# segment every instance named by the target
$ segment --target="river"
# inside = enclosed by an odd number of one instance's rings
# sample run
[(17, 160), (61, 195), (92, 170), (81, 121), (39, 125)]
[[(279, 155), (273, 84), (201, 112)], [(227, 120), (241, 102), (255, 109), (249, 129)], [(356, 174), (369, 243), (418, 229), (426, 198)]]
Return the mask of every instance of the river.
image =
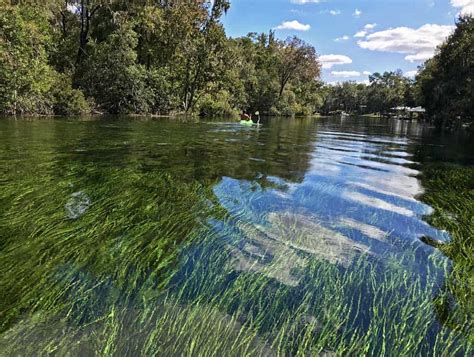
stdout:
[[(467, 134), (440, 134), (416, 122), (369, 118), (266, 119), (260, 127), (249, 127), (223, 120), (180, 120), (114, 117), (97, 119), (77, 118), (0, 120), (0, 355), (68, 354), (73, 355), (328, 355), (465, 355), (473, 352), (470, 308), (446, 287), (452, 277), (453, 261), (422, 236), (441, 244), (453, 241), (450, 232), (433, 225), (434, 204), (426, 197), (425, 177), (431, 168), (449, 163), (454, 170), (472, 169), (474, 162), (474, 142)], [(441, 186), (430, 191), (430, 197), (447, 197)], [(439, 299), (450, 300), (450, 309), (440, 309)]]

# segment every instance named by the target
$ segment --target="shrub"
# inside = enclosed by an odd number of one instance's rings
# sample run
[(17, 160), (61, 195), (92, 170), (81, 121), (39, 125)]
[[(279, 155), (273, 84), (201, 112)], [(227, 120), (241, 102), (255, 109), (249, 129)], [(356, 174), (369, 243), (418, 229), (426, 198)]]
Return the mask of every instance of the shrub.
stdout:
[(208, 116), (212, 117), (219, 116), (230, 116), (238, 114), (237, 110), (230, 105), (230, 94), (226, 91), (222, 90), (213, 95), (209, 94), (203, 95), (198, 101), (197, 105), (200, 116)]
[(76, 115), (90, 113), (91, 108), (83, 93), (78, 89), (73, 89), (70, 77), (64, 74), (59, 74), (51, 92), (53, 105), (53, 110), (55, 114), (62, 115)]

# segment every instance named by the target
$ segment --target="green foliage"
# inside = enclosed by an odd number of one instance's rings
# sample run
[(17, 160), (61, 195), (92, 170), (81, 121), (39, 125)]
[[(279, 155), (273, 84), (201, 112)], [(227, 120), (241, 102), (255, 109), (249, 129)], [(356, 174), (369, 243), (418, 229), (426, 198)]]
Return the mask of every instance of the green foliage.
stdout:
[(86, 61), (84, 73), (78, 82), (87, 94), (95, 99), (97, 104), (102, 110), (112, 113), (148, 113), (152, 94), (146, 85), (147, 75), (145, 67), (137, 63), (137, 56), (135, 49), (138, 43), (137, 34), (128, 23), (124, 23), (109, 36), (106, 41), (98, 44), (91, 44), (88, 49), (89, 55)]
[(369, 85), (362, 84), (354, 82), (344, 82), (327, 88), (326, 98), (323, 109), (324, 112), (328, 113), (341, 110), (350, 113), (364, 114), (371, 113), (387, 114), (392, 108), (400, 106), (414, 106), (415, 102), (413, 98), (414, 94), (414, 90), (413, 81), (405, 77), (401, 71), (392, 72), (376, 73), (369, 76), (370, 81)]
[(165, 68), (154, 68), (147, 70), (146, 86), (149, 92), (150, 98), (150, 111), (153, 113), (159, 113), (166, 114), (176, 110), (179, 106), (179, 98), (177, 94), (170, 78), (170, 75)]
[(84, 96), (83, 92), (77, 89), (72, 89), (72, 82), (69, 76), (62, 74), (63, 75), (58, 75), (51, 89), (52, 100), (53, 108), (52, 107), (54, 113), (60, 115), (77, 115), (91, 112), (91, 106)]
[(434, 119), (437, 127), (455, 127), (464, 121), (473, 123), (474, 119), (474, 78), (474, 17), (465, 15), (459, 18), (454, 32), (443, 45), (439, 47), (436, 56), (425, 63), (417, 78), (417, 92), (421, 102), (426, 108), (429, 115)]
[[(472, 121), (474, 116), (474, 86), (473, 21), (471, 16), (460, 17), (454, 34), (440, 47), (436, 56), (424, 64), (417, 78), (416, 86), (399, 71), (372, 74), (368, 86), (349, 82), (324, 88), (319, 81), (320, 67), (314, 47), (295, 37), (280, 41), (274, 34), (251, 34), (237, 39), (228, 39), (220, 19), (230, 6), (229, 0), (209, 1), (184, 1), (175, 3), (144, 1), (129, 3), (111, 0), (69, 1), (49, 0), (40, 6), (24, 2), (1, 2), (0, 22), (0, 111), (4, 113), (56, 114), (79, 113), (88, 109), (78, 89), (82, 91), (96, 103), (101, 111), (113, 113), (167, 113), (183, 111), (190, 113), (231, 113), (242, 110), (275, 115), (310, 115), (318, 111), (329, 113), (341, 110), (352, 113), (388, 113), (392, 107), (423, 105), (439, 127), (451, 127)], [(56, 72), (69, 84), (60, 95)], [(219, 93), (225, 93), (224, 97), (218, 98)]]
[(271, 108), (270, 113), (276, 116), (283, 116), (292, 117), (296, 115), (311, 115), (312, 113), (310, 109), (303, 108), (303, 106), (298, 103), (295, 93), (291, 91), (285, 91), (281, 96), (276, 104)]
[(407, 93), (411, 90), (412, 84), (408, 78), (404, 77), (402, 71), (395, 71), (397, 72), (374, 73), (369, 77), (370, 85), (368, 96), (370, 99), (368, 102), (368, 111), (375, 113), (386, 113), (392, 108), (402, 106), (408, 106), (409, 104), (406, 100), (409, 96)]
[(197, 105), (199, 109), (199, 114), (206, 117), (225, 116), (233, 116), (239, 114), (230, 104), (230, 94), (226, 91), (223, 90), (218, 92), (213, 95), (210, 94), (206, 94), (199, 99)]
[(349, 81), (337, 85), (328, 87), (323, 109), (324, 113), (329, 113), (341, 110), (350, 113), (362, 113), (364, 112), (362, 108), (367, 105), (367, 99), (369, 88), (364, 85)]
[(52, 35), (49, 28), (48, 13), (45, 9), (29, 6), (17, 6), (1, 5), (0, 12), (0, 70), (0, 112), (12, 114), (78, 114), (90, 112), (90, 108), (81, 91), (73, 88), (70, 76), (63, 74), (58, 74), (49, 63), (48, 52), (52, 51)]
[(279, 96), (281, 97), (287, 84), (294, 79), (298, 79), (310, 83), (320, 76), (320, 67), (317, 58), (315, 48), (296, 37), (292, 37), (283, 42), (279, 41), (277, 43), (278, 49), (277, 53), (278, 59), (278, 77), (280, 89), (279, 90)]
[(0, 4), (0, 112), (26, 114), (30, 113), (47, 114), (51, 112), (48, 94), (54, 79), (54, 72), (47, 62), (46, 45), (50, 41), (49, 34), (44, 30), (47, 19), (40, 10), (30, 7), (18, 7)]
[[(312, 114), (322, 102), (313, 92), (318, 90), (319, 66), (315, 49), (296, 37), (283, 41), (275, 39), (274, 33), (257, 35), (252, 34), (240, 39), (228, 39), (220, 19), (230, 6), (229, 0), (209, 1), (184, 1), (175, 3), (146, 1), (129, 3), (99, 0), (82, 1), (74, 0), (63, 1), (51, 0), (43, 5), (3, 5), (0, 27), (2, 31), (2, 47), (0, 95), (0, 109), (4, 112), (55, 114), (81, 113), (88, 109), (80, 90), (97, 104), (99, 111), (113, 113), (168, 113), (180, 111), (210, 115), (227, 115), (241, 110), (290, 115), (301, 114)], [(57, 82), (59, 72), (62, 83)]]

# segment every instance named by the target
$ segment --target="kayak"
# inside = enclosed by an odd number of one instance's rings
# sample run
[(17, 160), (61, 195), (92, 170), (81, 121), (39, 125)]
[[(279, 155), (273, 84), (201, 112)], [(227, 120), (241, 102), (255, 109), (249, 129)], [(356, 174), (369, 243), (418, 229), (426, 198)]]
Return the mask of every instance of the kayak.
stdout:
[(251, 120), (247, 121), (245, 120), (241, 120), (240, 123), (242, 125), (246, 125), (250, 126), (254, 124), (255, 123)]

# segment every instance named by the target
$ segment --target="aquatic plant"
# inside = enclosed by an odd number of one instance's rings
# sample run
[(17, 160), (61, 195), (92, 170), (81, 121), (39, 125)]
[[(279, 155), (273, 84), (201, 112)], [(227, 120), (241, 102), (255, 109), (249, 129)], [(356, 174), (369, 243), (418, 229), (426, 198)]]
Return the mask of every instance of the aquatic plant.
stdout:
[[(452, 234), (450, 243), (433, 240), (440, 252), (421, 242), (400, 235), (422, 231), (440, 233), (412, 213), (426, 212), (428, 207), (402, 193), (420, 192), (412, 169), (365, 158), (377, 151), (390, 151), (383, 159), (399, 159), (401, 149), (387, 139), (378, 144), (345, 135), (319, 131), (319, 149), (344, 150), (346, 161), (357, 151), (348, 151), (351, 146), (364, 148), (363, 167), (344, 172), (343, 182), (319, 165), (301, 181), (302, 172), (309, 170), (307, 150), (312, 150), (310, 122), (278, 123), (266, 131), (250, 132), (234, 128), (232, 134), (223, 134), (210, 124), (188, 128), (188, 132), (170, 130), (164, 123), (74, 122), (10, 122), (0, 155), (0, 355), (235, 355), (443, 355), (473, 355), (469, 264), (472, 232), (472, 169), (440, 168), (440, 172), (425, 169), (422, 181), (427, 189), (423, 198), (435, 211), (424, 219)], [(359, 196), (341, 195), (341, 187), (361, 171), (366, 173), (357, 186)], [(230, 137), (249, 147), (229, 150), (230, 159), (220, 151), (237, 146), (222, 144)], [(389, 186), (381, 177), (397, 177), (402, 184)], [(186, 133), (208, 137), (196, 139), (186, 146)], [(385, 225), (397, 228), (400, 236), (385, 229)], [(407, 211), (405, 217), (394, 211), (398, 206)], [(370, 176), (366, 167), (379, 164)], [(374, 208), (374, 202), (387, 204), (382, 209)], [(225, 177), (238, 171), (241, 177)], [(251, 160), (260, 153), (263, 161)], [(261, 142), (270, 143), (260, 150)]]
[(463, 330), (474, 343), (474, 233), (474, 167), (460, 167), (456, 165), (435, 165), (426, 169), (422, 178), (423, 183), (427, 189), (422, 199), (434, 208), (434, 213), (425, 219), (432, 225), (449, 232), (451, 236), (451, 241), (447, 243), (439, 242), (429, 237), (422, 237), (423, 241), (435, 247), (452, 260), (453, 265), (441, 294), (435, 300), (435, 305), (440, 319), (452, 328)]

